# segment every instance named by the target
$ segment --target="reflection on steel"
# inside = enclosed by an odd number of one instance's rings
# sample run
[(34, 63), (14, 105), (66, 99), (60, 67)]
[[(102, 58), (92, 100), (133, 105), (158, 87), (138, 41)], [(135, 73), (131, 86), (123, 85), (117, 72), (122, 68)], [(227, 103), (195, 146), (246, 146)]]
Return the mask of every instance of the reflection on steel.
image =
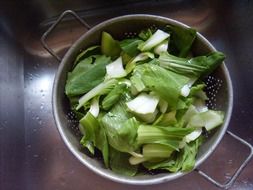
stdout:
[(43, 47), (54, 57), (60, 62), (61, 60), (61, 58), (47, 45), (46, 40), (47, 36), (52, 32), (63, 19), (66, 15), (71, 15), (81, 23), (79, 24), (82, 24), (85, 28), (90, 29), (90, 26), (83, 20), (74, 12), (70, 10), (66, 10), (68, 11), (64, 11), (52, 26), (42, 35), (41, 40)]

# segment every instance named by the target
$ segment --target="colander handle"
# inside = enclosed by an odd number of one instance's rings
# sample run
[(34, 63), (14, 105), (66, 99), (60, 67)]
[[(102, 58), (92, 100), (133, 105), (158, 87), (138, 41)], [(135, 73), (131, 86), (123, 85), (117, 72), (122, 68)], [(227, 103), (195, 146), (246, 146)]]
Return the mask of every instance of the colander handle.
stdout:
[(199, 169), (195, 169), (196, 172), (210, 182), (218, 187), (225, 189), (228, 189), (234, 182), (242, 171), (246, 166), (251, 159), (253, 155), (253, 149), (252, 145), (247, 142), (238, 136), (233, 133), (229, 131), (226, 132), (226, 133), (237, 140), (241, 143), (248, 147), (250, 150), (250, 152), (248, 156), (236, 171), (233, 175), (230, 180), (223, 184), (220, 183), (211, 177), (206, 173), (202, 171)]
[(60, 63), (62, 59), (54, 52), (52, 48), (50, 48), (48, 44), (47, 45), (46, 40), (48, 36), (57, 26), (62, 20), (65, 16), (70, 15), (74, 17), (79, 23), (87, 29), (90, 29), (91, 27), (73, 11), (71, 10), (67, 10), (63, 12), (58, 18), (45, 32), (42, 36), (41, 38), (41, 42), (44, 48), (55, 58), (56, 58)]

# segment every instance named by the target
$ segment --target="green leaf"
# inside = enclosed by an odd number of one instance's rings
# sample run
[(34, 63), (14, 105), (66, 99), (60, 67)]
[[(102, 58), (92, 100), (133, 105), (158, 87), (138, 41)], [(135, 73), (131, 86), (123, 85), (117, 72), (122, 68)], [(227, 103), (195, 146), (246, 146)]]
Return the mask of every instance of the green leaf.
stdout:
[(153, 162), (147, 161), (149, 162), (144, 162), (143, 165), (144, 167), (150, 170), (159, 169), (166, 169), (171, 167), (175, 165), (175, 161), (171, 158), (166, 159), (165, 161), (157, 162)]
[(138, 47), (138, 50), (139, 48), (142, 52), (146, 51), (149, 51), (156, 46), (168, 38), (169, 38), (170, 34), (167, 33), (163, 31), (158, 29), (150, 38), (143, 43), (140, 43)]
[(101, 120), (101, 123), (105, 129), (108, 137), (109, 144), (114, 148), (119, 151), (124, 152), (131, 152), (135, 150), (136, 146), (135, 140), (136, 140), (138, 124), (137, 120), (132, 116), (132, 114), (126, 111), (125, 98), (125, 96), (123, 100), (123, 98), (106, 114), (105, 114)]
[(197, 113), (190, 118), (188, 125), (190, 127), (197, 127), (197, 128), (201, 127), (205, 127), (207, 131), (209, 131), (216, 127), (217, 127), (223, 123), (224, 117), (224, 113), (221, 111), (208, 110), (208, 111)]
[(95, 133), (98, 129), (99, 128), (99, 124), (96, 118), (89, 112), (86, 113), (86, 114), (80, 121), (81, 126), (79, 126), (81, 131), (85, 137), (85, 139), (92, 141), (96, 140), (95, 139)]
[(100, 54), (100, 46), (99, 46), (95, 45), (97, 46), (92, 46), (88, 48), (80, 53), (78, 55), (75, 60), (74, 65), (74, 66), (79, 62), (84, 59), (88, 57), (93, 56), (97, 54)]
[(105, 70), (106, 65), (110, 62), (110, 58), (105, 56), (98, 56), (95, 60), (94, 64), (91, 65), (92, 57), (89, 57), (80, 62), (76, 67), (78, 69), (74, 69), (73, 72), (69, 73), (68, 75), (67, 82), (65, 88), (65, 93), (69, 96), (75, 96), (83, 94), (87, 92), (103, 81), (106, 73), (106, 68)]
[(123, 94), (126, 92), (127, 86), (126, 84), (122, 83), (118, 85), (113, 89), (112, 90), (108, 95), (107, 93), (107, 96), (103, 99), (102, 104), (102, 108), (106, 110), (108, 110), (114, 105), (118, 102), (122, 95)]
[(148, 28), (149, 29), (145, 29), (140, 32), (138, 36), (140, 36), (138, 37), (145, 41), (149, 39), (152, 35), (154, 31), (152, 29)]
[(143, 41), (137, 38), (132, 38), (134, 39), (125, 39), (121, 41), (120, 42), (120, 46), (123, 51), (129, 55), (129, 56), (134, 57), (138, 54), (140, 53), (139, 49), (137, 48), (140, 43), (143, 42)]
[(162, 67), (172, 71), (183, 75), (187, 75), (195, 77), (202, 77), (207, 75), (214, 71), (222, 62), (225, 58), (224, 54), (220, 52), (213, 52), (206, 56), (200, 56), (188, 59), (186, 58), (182, 58), (174, 56), (166, 52), (162, 52), (160, 56), (158, 60), (159, 60), (159, 65)]
[(168, 30), (171, 35), (171, 41), (170, 45), (169, 52), (172, 52), (173, 55), (176, 55), (180, 57), (186, 57), (189, 53), (191, 49), (193, 43), (196, 37), (197, 33), (195, 29), (189, 28), (184, 28), (180, 26), (172, 25), (167, 25), (166, 30)]
[(80, 61), (69, 74), (70, 76), (68, 77), (73, 77), (75, 75), (82, 74), (82, 73), (87, 71), (92, 68), (93, 59), (96, 57), (92, 56), (89, 56), (91, 57), (88, 57)]
[(181, 89), (189, 80), (190, 79), (186, 77), (167, 70), (162, 68), (159, 66), (152, 64), (145, 64), (137, 66), (136, 65), (135, 73), (140, 76), (143, 82), (147, 89), (153, 91), (163, 99), (168, 102), (169, 107), (174, 108), (176, 108), (180, 96), (181, 90)]
[(138, 123), (136, 119), (133, 117), (129, 119), (125, 120), (123, 120), (124, 116), (122, 117), (118, 117), (120, 116), (113, 114), (112, 116), (109, 111), (109, 114), (106, 114), (102, 119), (102, 123), (106, 131), (106, 133), (108, 137), (109, 143), (112, 147), (121, 152), (131, 152), (135, 150), (136, 148), (136, 142), (135, 144), (137, 133)]
[(126, 153), (120, 152), (111, 147), (110, 150), (110, 164), (111, 168), (114, 172), (122, 175), (131, 176), (135, 176), (137, 172), (138, 168), (139, 167), (135, 165), (131, 165), (129, 162), (130, 155)]
[(159, 118), (154, 122), (154, 125), (163, 126), (171, 126), (177, 123), (176, 115), (176, 111), (175, 110), (168, 113), (161, 114)]
[(89, 112), (87, 112), (87, 113), (80, 121), (80, 130), (83, 134), (84, 135), (80, 142), (83, 146), (87, 147), (89, 151), (93, 154), (94, 154), (94, 146), (98, 148), (102, 153), (104, 162), (106, 167), (109, 167), (109, 159), (108, 144), (106, 135), (104, 130), (103, 127), (101, 127), (97, 119)]
[(101, 125), (98, 131), (96, 131), (95, 137), (96, 135), (95, 145), (102, 153), (103, 157), (103, 161), (104, 161), (106, 167), (108, 168), (109, 166), (109, 146), (108, 141), (105, 130)]
[(180, 170), (185, 171), (187, 172), (192, 170), (194, 168), (199, 147), (202, 143), (203, 141), (202, 137), (200, 137), (194, 141), (190, 142), (190, 143), (185, 145), (183, 149), (179, 152), (177, 152), (175, 163), (174, 165), (170, 167), (164, 168), (162, 169), (166, 169), (172, 172), (176, 172)]
[(186, 144), (184, 148), (178, 152), (174, 152), (174, 154), (169, 158), (161, 162), (156, 163), (152, 162), (147, 162), (143, 163), (144, 167), (145, 167), (150, 170), (155, 169), (163, 169), (167, 170), (171, 172), (176, 172), (180, 170), (187, 172), (192, 170), (194, 168), (199, 147), (202, 143), (204, 138), (200, 137), (199, 138), (194, 141), (193, 141), (188, 144)]
[(161, 144), (145, 144), (143, 147), (143, 156), (147, 158), (166, 158), (170, 157), (171, 153), (175, 150), (174, 149), (167, 145)]
[(102, 32), (101, 47), (102, 54), (104, 54), (104, 55), (112, 57), (112, 59), (113, 59), (120, 56), (121, 50), (120, 45), (118, 41), (113, 39), (113, 38), (110, 34), (106, 32)]
[(202, 84), (198, 84), (196, 85), (191, 87), (190, 93), (189, 96), (198, 96), (198, 94), (201, 90), (202, 92), (206, 86), (204, 83), (200, 83)]
[(118, 82), (116, 79), (111, 79), (106, 81), (105, 81), (101, 83), (92, 89), (87, 93), (84, 95), (79, 99), (79, 103), (77, 107), (76, 108), (77, 111), (79, 109), (91, 99), (96, 96), (103, 95), (108, 93), (115, 87)]
[(151, 60), (155, 59), (154, 58), (154, 54), (149, 52), (143, 52), (139, 54), (135, 57), (129, 62), (128, 63), (126, 66), (126, 69), (127, 73), (133, 72), (132, 71), (135, 67), (137, 63), (139, 64), (143, 63), (141, 62), (148, 63), (148, 60), (152, 59)]
[(140, 125), (137, 132), (138, 134), (137, 138), (137, 142), (139, 145), (144, 144), (151, 143), (168, 145), (169, 146), (175, 150), (178, 150), (179, 144), (184, 137), (185, 136), (195, 130), (193, 129), (195, 128), (183, 128), (171, 127), (167, 126), (167, 127), (147, 125)]
[(131, 83), (137, 91), (138, 92), (140, 92), (144, 90), (145, 88), (145, 86), (141, 79), (141, 76), (137, 73), (132, 76), (130, 78)]
[(86, 147), (89, 151), (90, 153), (94, 155), (94, 149), (95, 149), (94, 145), (92, 141), (86, 139), (84, 135), (80, 141), (80, 144), (84, 147)]

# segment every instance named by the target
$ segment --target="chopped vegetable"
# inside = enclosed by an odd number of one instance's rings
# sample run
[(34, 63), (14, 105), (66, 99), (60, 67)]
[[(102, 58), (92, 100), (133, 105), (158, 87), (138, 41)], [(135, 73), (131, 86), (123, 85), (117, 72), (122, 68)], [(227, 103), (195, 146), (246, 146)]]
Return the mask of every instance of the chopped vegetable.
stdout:
[(113, 62), (107, 65), (106, 64), (106, 69), (107, 77), (110, 78), (121, 78), (127, 75), (127, 74), (123, 67), (122, 57), (120, 57)]
[(170, 36), (171, 35), (163, 31), (158, 29), (148, 40), (143, 43), (141, 43), (138, 47), (142, 52), (151, 50), (153, 48), (158, 45)]
[(99, 114), (99, 97), (95, 97), (91, 102), (90, 108), (89, 112), (95, 117), (97, 117)]
[(120, 45), (118, 41), (113, 39), (113, 38), (110, 34), (106, 32), (102, 32), (101, 46), (101, 50), (102, 54), (105, 54), (103, 55), (109, 56), (113, 58), (119, 57), (121, 50), (121, 49)]
[(164, 41), (159, 44), (154, 48), (154, 52), (159, 55), (163, 52), (167, 52), (168, 48), (169, 40), (166, 40)]
[(86, 93), (96, 86), (103, 82), (106, 71), (105, 66), (110, 62), (110, 58), (106, 56), (102, 55), (98, 55), (100, 56), (91, 56), (87, 58), (86, 58), (78, 63), (72, 72), (68, 73), (68, 77), (65, 89), (65, 91), (68, 96), (72, 96), (81, 95)]
[(185, 58), (180, 58), (172, 55), (167, 52), (163, 53), (162, 53), (159, 59), (160, 66), (180, 74), (193, 76), (198, 77), (209, 74), (219, 65), (220, 65), (225, 58), (224, 54), (220, 52), (213, 52), (211, 53), (207, 56), (200, 56), (189, 59)]
[(134, 99), (126, 103), (127, 107), (133, 112), (139, 114), (143, 114), (154, 113), (159, 101), (159, 98), (151, 95), (149, 95), (145, 93), (142, 93), (139, 95)]
[(106, 94), (115, 87), (115, 86), (117, 82), (118, 81), (114, 79), (110, 79), (112, 80), (105, 81), (102, 83), (101, 83), (84, 95), (79, 99), (79, 103), (77, 107), (76, 108), (77, 110), (81, 108), (85, 103), (94, 97), (100, 95)]
[(202, 78), (212, 72), (221, 64), (225, 57), (221, 52), (213, 52), (207, 55), (186, 58), (191, 52), (191, 48), (196, 36), (196, 31), (190, 28), (184, 29), (177, 26), (167, 26), (164, 30), (144, 29), (135, 38), (117, 39), (107, 32), (102, 32), (101, 44), (88, 48), (80, 53), (75, 60), (73, 70), (68, 73), (65, 92), (69, 99), (73, 111), (79, 120), (79, 128), (82, 135), (80, 144), (94, 156), (98, 149), (102, 154), (105, 167), (119, 174), (133, 176), (138, 174), (139, 164), (149, 170), (163, 169), (169, 172), (189, 171), (194, 168), (198, 150), (205, 137), (202, 133), (203, 128), (208, 132), (222, 124), (224, 119), (224, 112), (212, 110), (207, 107), (205, 102), (208, 98), (205, 92), (205, 85)]
[(103, 100), (102, 103), (102, 108), (105, 110), (107, 110), (111, 108), (114, 104), (118, 102), (118, 101), (121, 97), (127, 90), (127, 85), (124, 83), (122, 83), (118, 85), (110, 92), (109, 92)]

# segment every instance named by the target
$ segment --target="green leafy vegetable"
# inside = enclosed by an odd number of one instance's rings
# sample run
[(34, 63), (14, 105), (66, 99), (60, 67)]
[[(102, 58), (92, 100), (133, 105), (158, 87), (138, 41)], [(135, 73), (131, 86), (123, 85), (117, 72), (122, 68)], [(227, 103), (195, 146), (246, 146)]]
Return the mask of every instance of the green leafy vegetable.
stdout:
[(139, 33), (138, 37), (139, 35), (139, 38), (145, 41), (149, 39), (152, 35), (154, 31), (152, 29), (148, 28), (143, 30)]
[(180, 57), (186, 57), (190, 51), (193, 43), (196, 37), (196, 35), (197, 33), (195, 29), (189, 28), (185, 28), (175, 25), (168, 25), (166, 29), (168, 30), (171, 35), (171, 42), (169, 52), (172, 52), (173, 55), (176, 55)]
[(137, 141), (139, 145), (143, 144), (152, 143), (168, 145), (169, 146), (175, 150), (178, 150), (179, 146), (179, 144), (184, 137), (185, 136), (195, 130), (193, 129), (195, 128), (186, 128), (168, 127), (170, 126), (164, 127), (151, 125), (140, 125), (138, 129), (138, 132)]
[(80, 144), (93, 155), (98, 151), (102, 153), (105, 167), (121, 175), (134, 176), (138, 174), (140, 164), (149, 170), (163, 169), (170, 172), (189, 171), (194, 168), (199, 147), (205, 138), (202, 134), (203, 127), (208, 132), (222, 124), (224, 119), (224, 112), (209, 109), (206, 105), (207, 96), (205, 92), (205, 83), (202, 81), (203, 77), (214, 71), (222, 62), (226, 58), (222, 52), (212, 52), (206, 55), (195, 56), (190, 52), (196, 36), (196, 30), (189, 28), (168, 25), (164, 30), (151, 28), (143, 30), (135, 38), (115, 39), (108, 33), (102, 31), (101, 46), (92, 46), (82, 51), (73, 62), (73, 70), (68, 73), (65, 91), (70, 103), (71, 108), (79, 122), (79, 129), (82, 135)]
[(167, 53), (162, 53), (160, 57), (159, 58), (159, 64), (160, 66), (180, 74), (193, 76), (198, 77), (204, 76), (213, 72), (215, 68), (216, 69), (218, 65), (220, 65), (225, 58), (224, 54), (220, 52), (213, 52), (211, 53), (207, 56), (201, 56), (195, 57), (190, 59), (177, 57), (170, 54), (166, 52)]
[(152, 49), (153, 48), (158, 45), (170, 36), (171, 35), (163, 31), (158, 29), (148, 40), (143, 43), (139, 44), (138, 48), (142, 51), (148, 51)]
[(108, 144), (104, 129), (101, 127), (97, 119), (89, 112), (87, 112), (87, 113), (80, 121), (80, 125), (81, 123), (80, 129), (84, 135), (84, 136), (81, 140), (81, 144), (89, 149), (89, 150), (93, 155), (94, 153), (94, 146), (96, 146), (102, 153), (105, 165), (107, 166), (105, 167), (109, 167), (109, 159)]
[(143, 42), (143, 41), (137, 38), (132, 38), (134, 39), (127, 39), (120, 41), (120, 46), (123, 51), (129, 55), (129, 56), (134, 57), (141, 52), (139, 51), (138, 46), (138, 45)]
[(103, 99), (102, 104), (103, 109), (107, 110), (109, 109), (118, 102), (123, 94), (126, 93), (127, 85), (124, 83), (122, 83), (118, 85), (113, 89), (112, 90), (108, 95), (107, 93), (107, 96)]
[(93, 61), (93, 56), (89, 57), (78, 63), (74, 70), (70, 73), (69, 72), (67, 82), (66, 84), (65, 91), (68, 96), (74, 96), (83, 94), (87, 92), (102, 82), (103, 82), (106, 72), (105, 68), (108, 63), (110, 62), (110, 58), (103, 55), (96, 57), (94, 62), (95, 63), (91, 64)]
[(114, 88), (118, 81), (114, 79), (109, 79), (111, 80), (105, 81), (102, 83), (101, 83), (84, 95), (79, 99), (79, 103), (77, 107), (76, 108), (77, 110), (81, 108), (85, 103), (94, 97), (100, 95), (106, 94), (110, 92), (110, 90), (112, 90)]
[(114, 172), (119, 174), (128, 176), (132, 176), (136, 175), (136, 174), (138, 170), (138, 166), (131, 165), (129, 162), (129, 159), (130, 155), (126, 153), (120, 152), (114, 149), (115, 148), (110, 148), (110, 165), (111, 167)]
[(141, 79), (146, 87), (151, 90), (155, 92), (162, 98), (166, 101), (168, 102), (168, 104), (171, 108), (175, 108), (178, 102), (181, 90), (181, 88), (190, 80), (187, 77), (179, 75), (175, 73), (162, 68), (156, 65), (150, 64), (144, 64), (136, 67), (136, 71), (141, 77)]
[(94, 55), (100, 54), (100, 46), (94, 46), (90, 47), (78, 54), (78, 55), (74, 63), (74, 65), (75, 67), (77, 63), (86, 58)]
[(126, 107), (125, 103), (123, 99), (129, 98), (125, 97), (117, 103), (107, 114), (105, 114), (101, 120), (102, 125), (103, 125), (107, 132), (109, 143), (112, 147), (121, 152), (130, 152), (134, 151), (137, 145), (136, 146), (135, 141), (137, 134), (138, 122), (130, 113), (126, 111)]
[(113, 58), (119, 57), (119, 56), (121, 52), (121, 50), (120, 45), (118, 41), (113, 39), (113, 38), (110, 34), (106, 32), (102, 32), (101, 47), (102, 54), (103, 54), (107, 56), (109, 56)]

